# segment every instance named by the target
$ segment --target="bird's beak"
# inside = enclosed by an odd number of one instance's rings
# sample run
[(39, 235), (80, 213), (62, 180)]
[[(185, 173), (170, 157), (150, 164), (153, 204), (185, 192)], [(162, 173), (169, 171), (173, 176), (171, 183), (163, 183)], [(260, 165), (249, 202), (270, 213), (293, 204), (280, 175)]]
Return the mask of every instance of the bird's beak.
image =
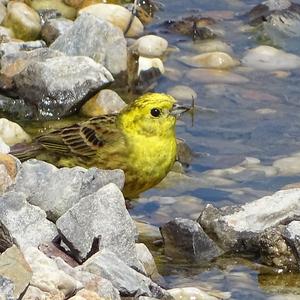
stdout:
[(192, 107), (183, 106), (178, 104), (174, 104), (172, 109), (170, 113), (171, 115), (176, 116), (176, 117), (181, 115), (183, 113), (190, 110), (191, 108)]

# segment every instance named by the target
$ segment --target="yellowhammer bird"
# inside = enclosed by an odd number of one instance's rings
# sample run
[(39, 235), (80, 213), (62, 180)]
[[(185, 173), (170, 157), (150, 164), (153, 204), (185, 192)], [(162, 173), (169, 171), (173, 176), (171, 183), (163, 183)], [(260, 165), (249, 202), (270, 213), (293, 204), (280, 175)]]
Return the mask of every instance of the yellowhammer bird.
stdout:
[(10, 152), (22, 160), (37, 156), (42, 152), (46, 151), (60, 158), (58, 164), (60, 166), (79, 166), (89, 167), (93, 166), (104, 169), (122, 169), (125, 174), (125, 185), (123, 191), (124, 195), (129, 198), (137, 197), (142, 192), (154, 186), (164, 178), (173, 165), (176, 154), (176, 143), (175, 130), (176, 116), (189, 109), (175, 104), (175, 99), (167, 94), (149, 93), (138, 98), (118, 114), (106, 115), (92, 118), (82, 123), (59, 129), (45, 134), (36, 138), (30, 147), (23, 149), (16, 147)]

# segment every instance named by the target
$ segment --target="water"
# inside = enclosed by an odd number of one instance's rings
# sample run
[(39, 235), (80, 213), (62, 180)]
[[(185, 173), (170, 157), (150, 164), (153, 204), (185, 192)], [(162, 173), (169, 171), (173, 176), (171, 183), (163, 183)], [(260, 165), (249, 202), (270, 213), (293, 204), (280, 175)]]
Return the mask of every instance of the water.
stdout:
[[(202, 154), (195, 157), (185, 173), (188, 177), (176, 179), (144, 193), (144, 197), (153, 197), (149, 200), (141, 199), (131, 211), (132, 215), (139, 219), (158, 226), (177, 216), (195, 218), (205, 203), (211, 203), (216, 206), (245, 203), (270, 194), (289, 184), (300, 182), (300, 176), (296, 173), (274, 172), (273, 163), (280, 158), (291, 156), (300, 150), (299, 86), (300, 82), (299, 70), (289, 71), (286, 77), (277, 77), (270, 72), (258, 71), (246, 72), (238, 68), (234, 71), (248, 78), (249, 82), (241, 84), (205, 84), (189, 80), (185, 74), (191, 69), (177, 61), (178, 57), (184, 55), (196, 55), (196, 51), (187, 50), (192, 46), (191, 38), (167, 31), (162, 24), (169, 19), (178, 19), (182, 16), (191, 15), (201, 11), (224, 10), (233, 12), (233, 18), (218, 21), (219, 27), (224, 29), (224, 36), (220, 39), (231, 45), (234, 57), (240, 59), (248, 48), (257, 46), (259, 41), (254, 33), (246, 33), (239, 30), (242, 24), (242, 15), (260, 2), (256, 1), (223, 0), (223, 1), (176, 0), (168, 1), (162, 1), (166, 9), (157, 13), (154, 23), (145, 29), (166, 38), (171, 46), (178, 47), (180, 51), (173, 52), (165, 62), (165, 66), (179, 70), (183, 75), (177, 82), (164, 77), (160, 78), (155, 90), (165, 92), (170, 87), (180, 84), (187, 85), (197, 92), (196, 106), (208, 108), (209, 110), (196, 109), (193, 125), (191, 115), (184, 115), (177, 129), (177, 135), (185, 140), (193, 151)], [(266, 273), (264, 269), (246, 259), (230, 258), (221, 259), (207, 266), (196, 266), (191, 264), (178, 262), (164, 256), (162, 248), (152, 246), (160, 270), (170, 287), (201, 285), (205, 282), (214, 288), (232, 292), (232, 299), (270, 299), (277, 295), (279, 299), (285, 299), (284, 294), (298, 294), (300, 300), (300, 276), (296, 274), (271, 275)], [(249, 168), (235, 174), (223, 174), (220, 178), (229, 180), (228, 185), (214, 180), (205, 180), (205, 176), (214, 170), (239, 166), (247, 156), (260, 160), (259, 168)], [(294, 40), (283, 49), (300, 55), (299, 42)], [(159, 196), (183, 196), (173, 202)], [(265, 111), (270, 113), (260, 113)]]

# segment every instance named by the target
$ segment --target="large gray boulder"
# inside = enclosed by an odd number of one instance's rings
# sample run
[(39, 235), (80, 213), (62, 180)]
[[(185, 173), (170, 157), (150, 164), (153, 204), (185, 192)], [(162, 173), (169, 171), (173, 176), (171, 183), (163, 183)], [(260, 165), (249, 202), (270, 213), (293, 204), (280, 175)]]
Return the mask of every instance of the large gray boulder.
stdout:
[(59, 169), (51, 164), (41, 161), (32, 159), (23, 163), (17, 175), (15, 184), (10, 188), (14, 191), (21, 192), (27, 195), (27, 201), (43, 209), (47, 214), (48, 218), (54, 221), (64, 214), (69, 209), (77, 203), (84, 197), (95, 192), (102, 187), (111, 182), (115, 183), (119, 189), (123, 188), (125, 178), (122, 170), (101, 170), (97, 168), (86, 169), (81, 167), (67, 168), (63, 168)]
[(89, 56), (97, 62), (102, 64), (114, 75), (116, 75), (127, 69), (127, 52), (126, 41), (122, 32), (119, 28), (115, 27), (110, 23), (89, 14), (81, 14), (75, 21), (73, 25), (70, 29), (60, 36), (51, 44), (50, 48), (61, 51), (67, 55), (74, 56), (78, 56), (82, 55)]
[(83, 56), (61, 56), (48, 59), (44, 61), (33, 61), (28, 64), (25, 69), (14, 77), (14, 81), (16, 86), (18, 95), (32, 105), (35, 109), (36, 118), (41, 119), (55, 119), (75, 113), (87, 99), (98, 91), (104, 86), (113, 81), (113, 77), (107, 69), (100, 64), (96, 63), (93, 59)]
[(56, 223), (58, 229), (63, 238), (63, 240), (72, 251), (73, 254), (77, 254), (77, 257), (80, 261), (86, 259), (92, 248), (93, 244), (98, 244), (99, 249), (108, 249), (113, 252), (129, 266), (134, 266), (140, 269), (141, 265), (138, 261), (135, 246), (135, 239), (137, 235), (137, 231), (135, 225), (128, 212), (125, 205), (125, 201), (121, 192), (116, 185), (111, 183), (100, 189), (94, 193), (83, 198), (58, 219)]

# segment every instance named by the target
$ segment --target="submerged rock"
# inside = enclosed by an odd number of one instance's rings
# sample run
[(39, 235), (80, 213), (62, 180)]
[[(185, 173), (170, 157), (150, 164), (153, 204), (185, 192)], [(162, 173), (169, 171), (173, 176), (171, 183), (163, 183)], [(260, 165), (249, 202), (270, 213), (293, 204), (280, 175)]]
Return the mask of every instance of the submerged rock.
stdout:
[(192, 287), (184, 287), (182, 288), (175, 288), (168, 290), (168, 291), (172, 297), (176, 300), (186, 300), (190, 299), (201, 300), (203, 299), (208, 300), (229, 299), (230, 299), (231, 295), (230, 293), (224, 293), (216, 291), (210, 292), (206, 290), (207, 291), (204, 291), (198, 288)]
[[(116, 75), (127, 69), (127, 54), (126, 41), (123, 34), (120, 29), (117, 28), (108, 22), (89, 14), (81, 14), (75, 21), (72, 27), (68, 31), (61, 35), (51, 44), (50, 48), (64, 53), (71, 56), (88, 56), (93, 59), (98, 63), (102, 64), (114, 75)], [(82, 75), (87, 71), (83, 71)]]
[(107, 21), (111, 23), (115, 26), (120, 28), (124, 33), (128, 37), (134, 37), (138, 36), (143, 33), (143, 25), (139, 19), (131, 14), (131, 12), (122, 6), (113, 4), (107, 4), (101, 3), (99, 4), (91, 5), (79, 10), (78, 14), (80, 15), (86, 13), (93, 15), (103, 20)]
[(270, 46), (259, 46), (249, 50), (243, 58), (242, 63), (246, 66), (251, 67), (255, 69), (272, 71), (277, 70), (284, 70), (295, 69), (300, 67), (300, 57), (294, 54), (288, 53)]
[(58, 118), (69, 115), (77, 111), (82, 103), (87, 100), (89, 96), (97, 92), (102, 87), (113, 81), (113, 78), (110, 73), (106, 68), (92, 60), (91, 58), (82, 56), (75, 56), (71, 57), (61, 56), (48, 59), (44, 61), (31, 62), (23, 71), (16, 75), (14, 79), (17, 89), (18, 95), (30, 103), (35, 107), (36, 119), (49, 119)]
[(179, 218), (175, 218), (175, 219), (165, 224), (161, 227), (161, 231), (164, 241), (165, 251), (166, 255), (173, 257), (174, 256), (181, 256), (189, 260), (194, 261), (208, 261), (222, 254), (222, 251), (215, 243), (203, 230), (200, 225), (196, 222), (191, 220)]
[(127, 211), (125, 205), (125, 201), (121, 192), (114, 184), (109, 184), (90, 195), (83, 198), (56, 221), (57, 227), (63, 238), (63, 240), (77, 257), (80, 261), (87, 258), (91, 251), (93, 251), (92, 246), (96, 244), (96, 248), (103, 249), (108, 249), (113, 252), (121, 259), (130, 266), (134, 266), (139, 269), (140, 264), (138, 263), (135, 246), (135, 240), (137, 233), (134, 223)]
[(43, 209), (47, 214), (48, 218), (55, 220), (61, 216), (69, 209), (77, 203), (84, 197), (92, 194), (102, 187), (111, 182), (115, 183), (122, 190), (124, 183), (124, 173), (120, 170), (101, 170), (97, 168), (93, 168), (87, 169), (79, 167), (69, 168), (63, 168), (59, 169), (48, 163), (41, 161), (32, 159), (23, 163), (21, 168), (17, 175), (16, 182), (12, 190), (26, 194), (30, 203)]

